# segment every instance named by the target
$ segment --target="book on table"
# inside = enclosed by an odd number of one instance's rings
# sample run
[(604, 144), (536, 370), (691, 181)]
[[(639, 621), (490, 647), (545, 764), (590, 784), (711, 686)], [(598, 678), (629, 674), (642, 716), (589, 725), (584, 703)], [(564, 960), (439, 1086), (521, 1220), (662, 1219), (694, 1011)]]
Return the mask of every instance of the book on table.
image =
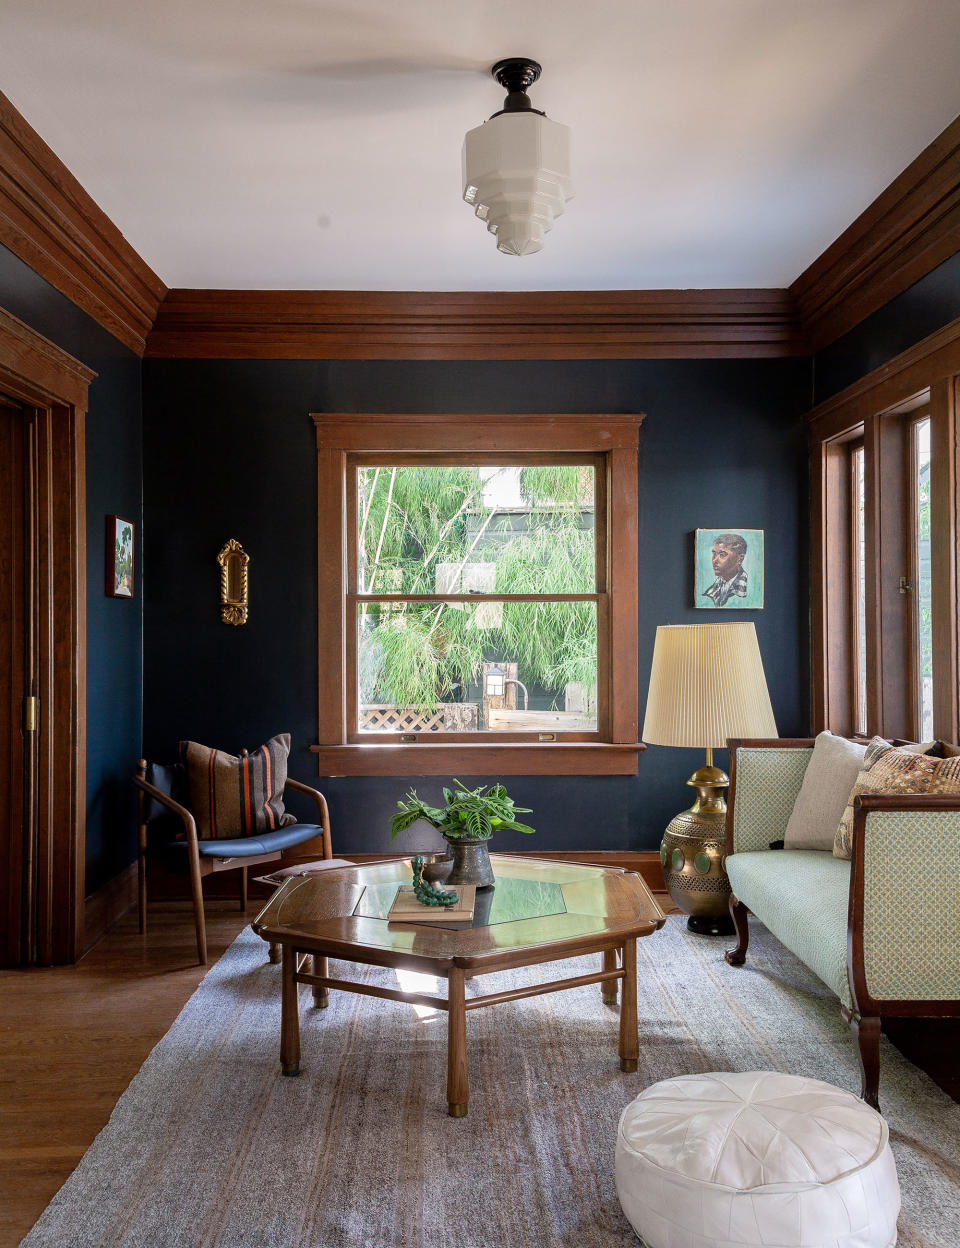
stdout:
[(460, 923), (472, 920), (474, 913), (476, 886), (471, 884), (445, 886), (444, 891), (457, 892), (459, 901), (449, 906), (430, 906), (418, 901), (412, 885), (401, 885), (387, 915), (389, 922), (442, 923)]

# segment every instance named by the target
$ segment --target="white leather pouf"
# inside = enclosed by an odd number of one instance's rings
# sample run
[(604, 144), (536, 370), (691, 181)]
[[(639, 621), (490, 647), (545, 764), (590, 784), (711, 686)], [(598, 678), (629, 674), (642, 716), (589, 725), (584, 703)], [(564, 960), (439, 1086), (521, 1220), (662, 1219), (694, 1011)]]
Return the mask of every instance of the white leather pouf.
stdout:
[(616, 1147), (616, 1187), (623, 1211), (648, 1248), (893, 1248), (901, 1197), (886, 1124), (879, 1114), (854, 1095), (823, 1082), (771, 1072), (694, 1074), (653, 1084), (627, 1106), (620, 1118)]

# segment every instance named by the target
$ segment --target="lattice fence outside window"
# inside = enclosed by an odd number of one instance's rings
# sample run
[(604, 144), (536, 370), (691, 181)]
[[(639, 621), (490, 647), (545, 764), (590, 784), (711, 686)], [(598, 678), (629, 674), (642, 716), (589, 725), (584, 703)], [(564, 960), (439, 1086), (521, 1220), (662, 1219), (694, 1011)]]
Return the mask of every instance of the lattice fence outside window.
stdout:
[(361, 706), (360, 725), (362, 732), (393, 732), (404, 733), (425, 732), (478, 731), (479, 708), (477, 703), (451, 703), (424, 709), (399, 707), (387, 704), (365, 704)]

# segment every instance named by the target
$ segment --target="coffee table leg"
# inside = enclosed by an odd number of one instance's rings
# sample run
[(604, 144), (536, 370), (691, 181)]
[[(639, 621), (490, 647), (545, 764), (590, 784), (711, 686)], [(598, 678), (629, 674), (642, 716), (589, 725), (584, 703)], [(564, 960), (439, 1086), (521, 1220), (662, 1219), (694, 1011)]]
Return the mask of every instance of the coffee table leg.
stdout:
[(299, 1075), (300, 1065), (299, 1013), (298, 988), (296, 978), (298, 958), (296, 948), (285, 942), (282, 946), (282, 992), (281, 1015), (281, 1073), (286, 1076)]
[(467, 1116), (469, 1094), (466, 1040), (465, 983), (463, 971), (455, 966), (450, 969), (448, 983), (448, 1080), (447, 1089), (448, 1109), (449, 1115), (458, 1118)]
[(638, 1039), (636, 962), (636, 939), (625, 941), (622, 951), (622, 966), (624, 973), (620, 1012), (619, 1047), (620, 1064), (621, 1070), (628, 1073), (637, 1071), (639, 1054)]
[[(312, 974), (322, 977), (327, 977), (329, 973), (328, 960), (327, 956), (312, 955)], [(315, 1008), (326, 1008), (329, 1003), (329, 989), (315, 986), (312, 989), (312, 997)]]
[[(602, 1001), (607, 1004), (616, 1004), (618, 993), (618, 981), (612, 980), (602, 982)], [(617, 970), (617, 963), (616, 950), (611, 949), (603, 951), (602, 958), (602, 966), (604, 972)]]

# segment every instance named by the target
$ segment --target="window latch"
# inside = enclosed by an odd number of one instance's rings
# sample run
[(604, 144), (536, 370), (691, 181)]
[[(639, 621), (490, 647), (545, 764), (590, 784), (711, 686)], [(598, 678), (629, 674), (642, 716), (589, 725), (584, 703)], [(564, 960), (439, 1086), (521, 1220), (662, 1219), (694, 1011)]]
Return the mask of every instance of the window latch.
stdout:
[(909, 579), (905, 576), (901, 576), (899, 579), (899, 593), (902, 595), (907, 594), (912, 592), (913, 586)]

